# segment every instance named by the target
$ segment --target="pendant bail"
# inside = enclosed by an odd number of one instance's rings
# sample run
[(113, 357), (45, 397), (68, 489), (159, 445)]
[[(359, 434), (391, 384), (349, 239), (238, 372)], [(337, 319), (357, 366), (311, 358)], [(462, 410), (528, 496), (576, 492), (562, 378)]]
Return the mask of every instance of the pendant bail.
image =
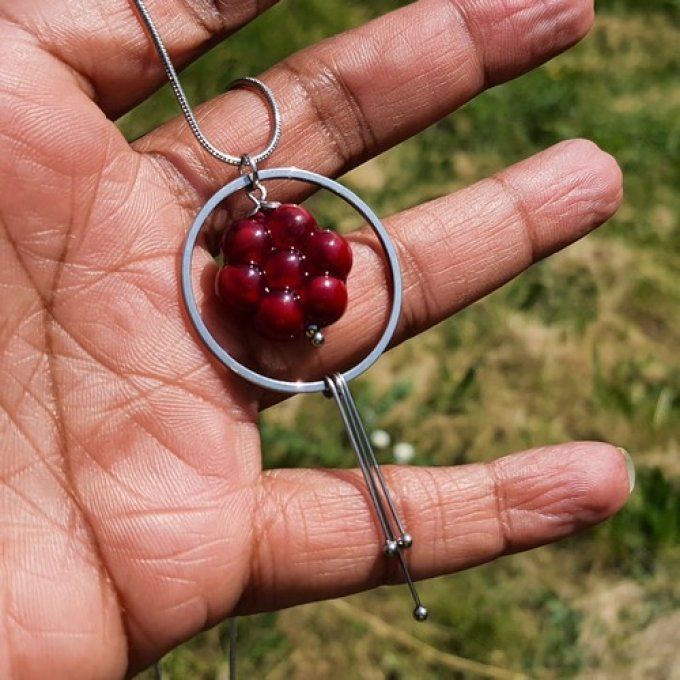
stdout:
[(248, 154), (241, 155), (241, 161), (239, 167), (239, 174), (247, 177), (250, 183), (250, 187), (245, 189), (248, 199), (254, 204), (254, 208), (250, 214), (253, 214), (261, 210), (273, 210), (280, 206), (280, 202), (268, 201), (267, 199), (268, 193), (267, 189), (260, 179), (259, 169), (256, 161)]

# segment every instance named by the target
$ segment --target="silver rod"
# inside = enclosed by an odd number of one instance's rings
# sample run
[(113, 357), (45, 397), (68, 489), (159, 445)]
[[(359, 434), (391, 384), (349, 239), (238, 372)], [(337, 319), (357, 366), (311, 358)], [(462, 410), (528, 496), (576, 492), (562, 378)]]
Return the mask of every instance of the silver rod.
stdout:
[(422, 603), (416, 589), (406, 562), (404, 554), (400, 551), (398, 554), (398, 558), (400, 562), (406, 581), (408, 587), (417, 610), (423, 609)]
[(375, 508), (388, 540), (394, 541), (395, 550), (391, 552), (385, 552), (389, 555), (396, 555), (415, 606), (413, 613), (414, 618), (419, 621), (425, 621), (428, 615), (427, 609), (423, 606), (416, 589), (406, 560), (396, 541), (384, 509), (376, 483), (368, 462), (368, 453), (363, 443), (372, 451), (367, 437), (362, 437), (358, 432), (365, 431), (358, 410), (346, 382), (336, 373), (326, 379), (329, 390), (339, 409), (353, 447), (354, 448)]
[[(347, 400), (355, 425), (356, 430), (361, 441), (365, 458), (372, 472), (377, 478), (379, 486), (386, 501), (393, 519), (398, 530), (398, 539), (399, 547), (407, 549), (411, 547), (412, 543), (412, 539), (410, 535), (405, 532), (404, 527), (379, 464), (357, 407), (355, 401), (351, 398)], [(336, 374), (336, 381), (343, 385), (343, 390), (350, 394), (349, 387), (341, 374)]]
[[(349, 422), (348, 431), (352, 432), (353, 443), (356, 453), (361, 463), (366, 470), (368, 476), (367, 485), (370, 485), (377, 499), (377, 503), (389, 529), (389, 540), (394, 541), (396, 537), (393, 531), (383, 504), (380, 489), (377, 485), (371, 469), (371, 463), (367, 455), (362, 434), (364, 429), (353, 398), (345, 380), (341, 375), (336, 373), (331, 377), (347, 414), (347, 418)], [(394, 551), (388, 550), (388, 555)]]
[[(373, 470), (378, 473), (382, 484), (382, 490), (389, 503), (390, 493), (370, 442), (354, 399), (347, 383), (341, 375), (335, 374), (327, 381), (335, 389), (334, 393), (342, 397), (343, 407), (348, 408), (351, 422), (351, 429), (356, 442), (357, 438), (362, 451), (357, 453), (358, 457), (364, 461), (364, 465), (369, 465), (369, 458), (374, 463)], [(425, 621), (429, 613), (421, 601), (412, 578), (408, 565), (402, 551), (397, 549), (396, 554), (399, 559), (399, 563), (415, 606), (413, 610), (413, 617), (418, 621)], [(396, 508), (390, 503), (396, 519)], [(375, 484), (375, 480), (371, 474), (372, 483)], [(404, 533), (402, 529), (402, 538)]]
[(335, 376), (330, 376), (327, 380), (327, 386), (337, 406), (354, 450), (373, 505), (384, 534), (386, 547), (396, 542), (369, 469), (366, 461), (363, 456), (358, 436), (354, 429), (353, 421), (350, 417), (344, 393), (343, 395), (335, 381)]

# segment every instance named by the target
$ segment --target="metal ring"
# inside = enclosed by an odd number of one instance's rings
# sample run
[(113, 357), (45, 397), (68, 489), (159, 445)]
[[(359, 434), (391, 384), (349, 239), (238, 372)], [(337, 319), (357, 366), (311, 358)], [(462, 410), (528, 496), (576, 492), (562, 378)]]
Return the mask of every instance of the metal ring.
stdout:
[[(271, 378), (246, 367), (231, 356), (215, 339), (206, 326), (198, 310), (192, 284), (192, 268), (193, 254), (200, 233), (206, 221), (219, 204), (238, 191), (246, 187), (250, 181), (248, 176), (241, 176), (225, 186), (212, 196), (199, 213), (187, 236), (182, 254), (181, 267), (181, 291), (189, 317), (198, 335), (212, 354), (226, 367), (244, 379), (260, 387), (270, 390), (290, 394), (324, 392), (327, 388), (325, 380), (309, 381), (288, 381)], [(392, 286), (392, 305), (385, 330), (373, 350), (361, 361), (342, 375), (347, 383), (369, 369), (385, 351), (392, 339), (400, 317), (403, 293), (401, 270), (396, 250), (385, 228), (373, 210), (353, 192), (338, 182), (313, 172), (292, 168), (274, 168), (260, 171), (261, 180), (288, 180), (301, 181), (326, 189), (341, 198), (352, 207), (365, 219), (376, 234), (386, 254)]]
[(270, 109), (273, 126), (272, 132), (266, 148), (262, 151), (256, 154), (245, 154), (238, 157), (223, 153), (225, 161), (231, 164), (241, 166), (244, 156), (247, 156), (255, 166), (270, 157), (277, 147), (280, 140), (282, 129), (282, 123), (280, 109), (276, 100), (275, 96), (270, 88), (260, 80), (250, 77), (245, 77), (234, 80), (226, 86), (226, 92), (236, 88), (249, 88), (255, 90), (264, 97)]

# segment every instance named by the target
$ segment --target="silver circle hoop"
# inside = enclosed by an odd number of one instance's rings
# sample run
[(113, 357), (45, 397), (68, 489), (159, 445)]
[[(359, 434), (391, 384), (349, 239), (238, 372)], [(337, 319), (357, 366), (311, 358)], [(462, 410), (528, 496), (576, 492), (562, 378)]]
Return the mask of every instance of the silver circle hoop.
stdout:
[[(231, 356), (214, 338), (203, 321), (197, 306), (192, 284), (192, 268), (193, 254), (200, 233), (206, 221), (219, 204), (241, 189), (249, 186), (250, 178), (245, 175), (232, 181), (221, 189), (207, 202), (198, 215), (187, 236), (182, 254), (181, 267), (181, 292), (192, 324), (203, 342), (220, 363), (244, 379), (260, 387), (273, 391), (290, 394), (324, 392), (327, 388), (325, 380), (309, 381), (288, 381), (271, 378), (246, 367)], [(358, 212), (368, 223), (379, 239), (387, 258), (392, 286), (392, 305), (385, 330), (373, 350), (361, 361), (342, 375), (347, 382), (361, 375), (375, 363), (387, 348), (392, 339), (400, 317), (403, 293), (401, 270), (396, 250), (385, 228), (376, 214), (362, 199), (340, 183), (316, 173), (291, 167), (287, 168), (275, 168), (259, 171), (260, 180), (289, 180), (305, 182), (326, 189), (341, 198)]]

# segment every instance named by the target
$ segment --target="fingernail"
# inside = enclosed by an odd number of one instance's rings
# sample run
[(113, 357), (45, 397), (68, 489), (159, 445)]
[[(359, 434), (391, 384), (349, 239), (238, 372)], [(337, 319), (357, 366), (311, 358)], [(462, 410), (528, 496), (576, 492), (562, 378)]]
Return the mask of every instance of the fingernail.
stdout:
[(632, 458), (628, 451), (620, 447), (617, 447), (620, 452), (623, 456), (625, 461), (626, 467), (629, 483), (629, 494), (631, 494), (635, 487), (636, 479), (636, 475), (635, 466)]

